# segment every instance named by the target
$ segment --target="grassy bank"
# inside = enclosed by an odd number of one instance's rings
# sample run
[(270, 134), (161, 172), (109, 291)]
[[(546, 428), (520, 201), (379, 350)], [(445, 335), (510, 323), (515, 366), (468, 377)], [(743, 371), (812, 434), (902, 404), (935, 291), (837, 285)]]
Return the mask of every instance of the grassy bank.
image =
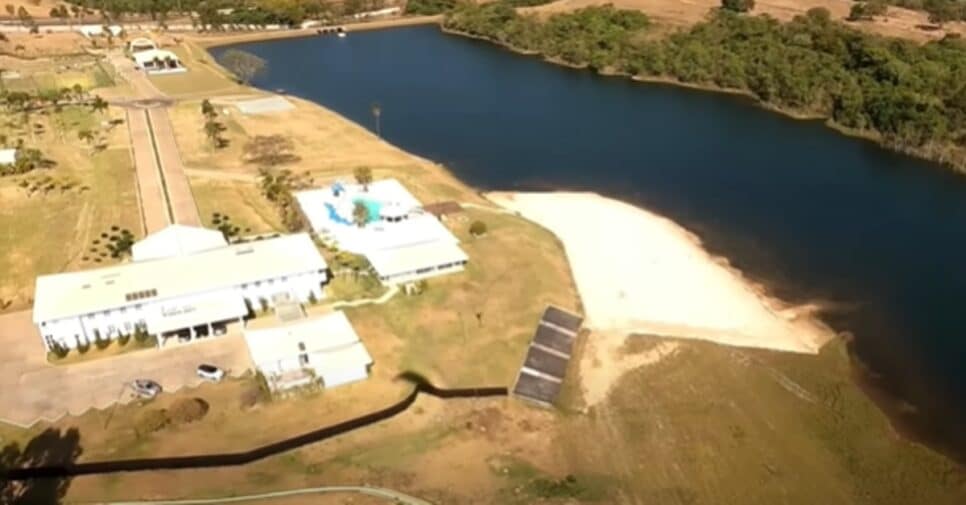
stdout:
[(708, 20), (684, 31), (667, 35), (658, 32), (644, 14), (598, 6), (543, 18), (521, 15), (504, 1), (479, 6), (466, 6), (448, 15), (443, 26), (449, 31), (487, 40), (524, 53), (542, 55), (547, 61), (590, 69), (603, 73), (746, 94), (766, 107), (795, 117), (826, 118), (838, 130), (875, 141), (886, 147), (942, 163), (961, 171), (966, 170), (966, 85), (966, 43), (954, 38), (922, 45), (864, 34), (830, 20), (827, 12), (817, 8), (787, 24), (765, 17), (740, 16), (724, 11), (714, 12)]

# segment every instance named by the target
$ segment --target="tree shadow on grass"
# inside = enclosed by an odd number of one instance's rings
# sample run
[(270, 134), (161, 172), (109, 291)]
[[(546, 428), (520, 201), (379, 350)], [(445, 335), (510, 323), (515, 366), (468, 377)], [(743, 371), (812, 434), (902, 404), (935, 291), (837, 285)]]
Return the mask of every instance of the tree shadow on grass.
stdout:
[(74, 463), (81, 454), (80, 435), (77, 429), (73, 428), (63, 431), (53, 428), (49, 428), (32, 439), (22, 449), (18, 443), (10, 443), (0, 449), (0, 504), (6, 505), (35, 504), (56, 504), (61, 502), (69, 487), (71, 477), (41, 478), (20, 481), (5, 479), (7, 469), (31, 467), (68, 466)]

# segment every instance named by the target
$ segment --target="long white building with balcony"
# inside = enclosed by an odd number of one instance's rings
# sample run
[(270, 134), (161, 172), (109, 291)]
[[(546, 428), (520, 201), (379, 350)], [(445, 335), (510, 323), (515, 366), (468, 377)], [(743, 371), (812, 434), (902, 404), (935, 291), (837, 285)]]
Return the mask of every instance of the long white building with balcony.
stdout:
[(156, 337), (160, 345), (170, 338), (192, 339), (223, 334), (228, 324), (242, 321), (251, 311), (271, 307), (277, 298), (304, 302), (323, 299), (323, 286), (328, 280), (327, 265), (308, 234), (298, 234), (228, 245), (218, 231), (173, 225), (133, 245), (133, 262), (98, 269), (41, 276), (37, 278), (33, 317), (48, 350), (56, 346), (74, 348), (102, 339), (114, 339), (122, 335), (131, 335), (140, 330)]

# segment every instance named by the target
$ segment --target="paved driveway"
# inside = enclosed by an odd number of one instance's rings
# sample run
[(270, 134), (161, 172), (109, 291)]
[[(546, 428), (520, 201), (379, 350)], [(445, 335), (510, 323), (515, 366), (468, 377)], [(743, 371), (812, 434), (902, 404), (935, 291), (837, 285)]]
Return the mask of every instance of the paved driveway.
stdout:
[(197, 365), (204, 362), (214, 364), (227, 370), (233, 375), (239, 375), (252, 368), (244, 338), (240, 334), (231, 334), (195, 343), (180, 345), (158, 350), (150, 349), (78, 364), (53, 366), (49, 364), (39, 335), (30, 320), (30, 310), (0, 315), (0, 420), (23, 426), (29, 425), (41, 419), (53, 421), (67, 414), (78, 415), (93, 407), (103, 409), (118, 401), (126, 403), (133, 399), (133, 394), (123, 386), (138, 378), (149, 378), (158, 382), (166, 392), (199, 385), (203, 381), (194, 374)]

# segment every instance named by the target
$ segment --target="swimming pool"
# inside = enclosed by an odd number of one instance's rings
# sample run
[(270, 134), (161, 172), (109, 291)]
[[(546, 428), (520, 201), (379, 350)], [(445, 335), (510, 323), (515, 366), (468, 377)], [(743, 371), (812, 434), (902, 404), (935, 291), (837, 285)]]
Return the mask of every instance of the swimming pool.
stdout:
[[(371, 223), (379, 220), (382, 203), (377, 201), (363, 198), (358, 198), (353, 200), (353, 204), (360, 203), (366, 207), (368, 211), (368, 218), (367, 223)], [(347, 216), (341, 216), (333, 204), (327, 202), (324, 204), (328, 214), (328, 218), (335, 223), (350, 226), (355, 224), (351, 215)]]

